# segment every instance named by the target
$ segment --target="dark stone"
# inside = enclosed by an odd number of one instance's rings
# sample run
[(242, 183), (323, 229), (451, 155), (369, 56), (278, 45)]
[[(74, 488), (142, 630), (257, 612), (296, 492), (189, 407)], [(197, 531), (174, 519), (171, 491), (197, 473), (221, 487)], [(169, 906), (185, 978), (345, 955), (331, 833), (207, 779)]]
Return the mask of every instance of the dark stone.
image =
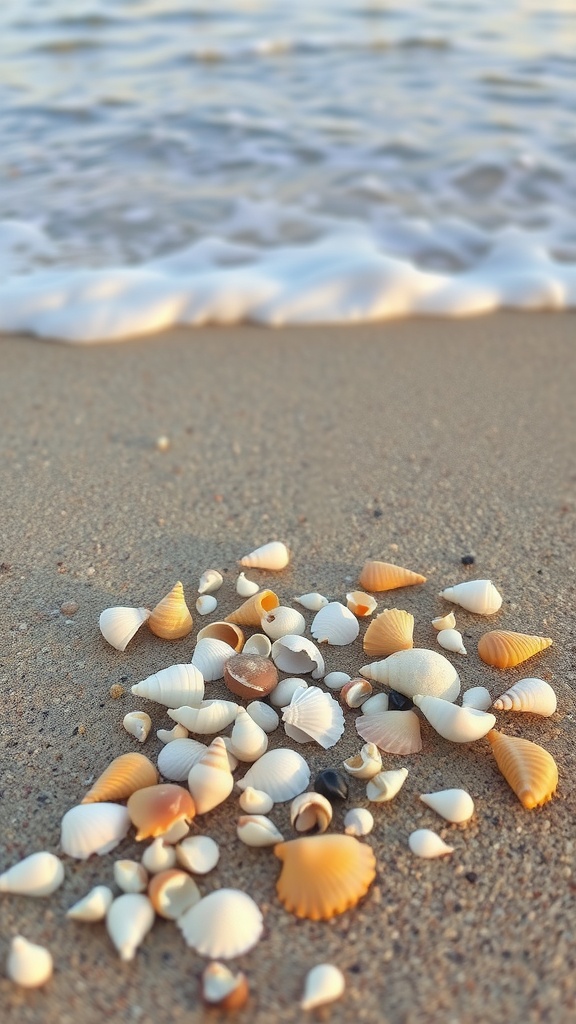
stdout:
[(413, 702), (410, 698), (392, 689), (389, 694), (389, 704), (388, 706), (390, 711), (398, 710), (399, 711), (409, 710), (414, 707)]
[(461, 564), (466, 566), (475, 564), (475, 557), (472, 555), (466, 555), (461, 558)]
[(340, 772), (333, 769), (327, 769), (320, 772), (316, 777), (314, 783), (314, 790), (324, 796), (331, 802), (338, 800), (346, 800), (348, 795), (348, 783), (344, 775)]

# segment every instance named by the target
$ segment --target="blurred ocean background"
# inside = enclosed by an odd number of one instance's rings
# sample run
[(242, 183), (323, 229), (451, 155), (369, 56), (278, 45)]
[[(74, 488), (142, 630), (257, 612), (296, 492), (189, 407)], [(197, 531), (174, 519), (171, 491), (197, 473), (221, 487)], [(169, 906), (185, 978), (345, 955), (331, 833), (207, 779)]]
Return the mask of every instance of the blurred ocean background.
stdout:
[(575, 0), (483, 0), (475, 4), (445, 0), (97, 0), (15, 0), (0, 7), (0, 331), (22, 330), (74, 340), (113, 339), (181, 323), (237, 323), (354, 322), (414, 314), (464, 315), (500, 308), (564, 308), (576, 306), (576, 5)]

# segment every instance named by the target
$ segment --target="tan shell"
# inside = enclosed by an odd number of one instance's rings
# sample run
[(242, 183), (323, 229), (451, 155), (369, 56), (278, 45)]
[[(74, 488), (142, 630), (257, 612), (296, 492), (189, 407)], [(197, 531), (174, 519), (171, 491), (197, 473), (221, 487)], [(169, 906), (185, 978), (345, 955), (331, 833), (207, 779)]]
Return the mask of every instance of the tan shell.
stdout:
[(478, 642), (478, 654), (485, 663), (500, 669), (512, 668), (551, 646), (552, 642), (551, 638), (537, 636), (502, 630), (494, 630), (483, 635)]
[(375, 592), (387, 591), (407, 586), (424, 583), (427, 578), (419, 574), (393, 564), (379, 561), (366, 561), (359, 578), (359, 584), (367, 590)]
[(158, 780), (158, 774), (156, 768), (146, 756), (140, 753), (133, 752), (120, 755), (113, 760), (98, 778), (80, 803), (85, 804), (110, 801), (117, 801), (126, 799), (139, 789), (155, 786)]
[(505, 735), (494, 729), (486, 735), (500, 771), (526, 810), (541, 806), (552, 798), (558, 785), (558, 768), (551, 754), (539, 745), (523, 738)]
[(169, 832), (175, 824), (184, 821), (189, 822), (194, 818), (196, 811), (194, 802), (188, 790), (176, 784), (163, 784), (152, 787), (140, 789), (129, 798), (127, 808), (131, 821), (137, 829), (136, 841), (164, 835)]
[(182, 582), (177, 582), (171, 591), (156, 605), (147, 621), (149, 627), (154, 634), (163, 639), (172, 640), (186, 637), (192, 630), (193, 620), (185, 600)]
[(385, 657), (398, 651), (413, 648), (414, 616), (407, 612), (399, 609), (386, 609), (377, 616), (370, 624), (365, 634), (363, 643), (364, 651), (370, 656), (381, 656)]
[(367, 742), (374, 743), (379, 749), (389, 753), (404, 755), (419, 752), (422, 748), (419, 720), (414, 711), (388, 711), (361, 716), (356, 719), (356, 728), (359, 735)]
[(206, 638), (210, 638), (220, 640), (226, 643), (233, 648), (235, 652), (240, 652), (244, 645), (245, 640), (243, 630), (237, 625), (227, 621), (217, 621), (207, 625), (200, 630), (197, 635), (197, 641)]
[(327, 920), (353, 907), (366, 893), (375, 876), (375, 857), (371, 848), (351, 836), (338, 834), (329, 834), (302, 838), (276, 845), (273, 852), (284, 863), (276, 886), (279, 899), (286, 909), (299, 917), (314, 920)]
[(260, 628), (262, 617), (275, 608), (279, 607), (280, 602), (276, 594), (270, 590), (262, 590), (246, 600), (242, 605), (227, 617), (225, 621), (229, 623), (235, 623), (239, 625)]

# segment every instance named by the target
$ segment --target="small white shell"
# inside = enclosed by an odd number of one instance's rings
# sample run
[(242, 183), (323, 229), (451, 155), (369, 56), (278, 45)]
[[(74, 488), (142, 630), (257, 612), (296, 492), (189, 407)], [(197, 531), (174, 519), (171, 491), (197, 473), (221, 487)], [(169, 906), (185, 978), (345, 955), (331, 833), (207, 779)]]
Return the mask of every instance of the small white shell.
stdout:
[(226, 1011), (240, 1009), (246, 1003), (249, 993), (246, 976), (241, 972), (235, 974), (223, 964), (213, 960), (206, 967), (202, 975), (202, 996), (205, 1002), (210, 1005)]
[(272, 646), (270, 638), (264, 634), (257, 633), (252, 635), (246, 642), (242, 650), (242, 653), (247, 654), (256, 654), (265, 657), (269, 657), (270, 655)]
[(148, 736), (152, 726), (152, 721), (150, 717), (146, 712), (138, 711), (132, 711), (125, 715), (123, 721), (123, 726), (126, 731), (141, 743), (145, 742)]
[(369, 617), (377, 607), (377, 601), (373, 596), (360, 591), (354, 591), (346, 594), (347, 607), (352, 613), (358, 617)]
[(101, 614), (99, 620), (100, 630), (105, 640), (119, 651), (123, 652), (131, 639), (142, 625), (150, 617), (151, 611), (145, 608), (115, 607), (104, 610)]
[(273, 643), (271, 652), (273, 661), (282, 672), (312, 674), (313, 679), (319, 679), (323, 677), (325, 668), (324, 660), (317, 647), (305, 637), (293, 635), (287, 635)]
[(168, 714), (171, 719), (183, 725), (193, 733), (204, 735), (219, 733), (234, 721), (238, 710), (238, 705), (231, 701), (214, 699), (203, 701), (199, 708), (185, 706), (175, 709), (169, 709)]
[(427, 859), (433, 859), (453, 852), (453, 848), (448, 845), (434, 832), (428, 829), (418, 829), (410, 834), (408, 841), (410, 850), (417, 856)]
[(280, 681), (268, 696), (271, 703), (277, 707), (283, 707), (289, 704), (297, 690), (301, 689), (305, 689), (309, 686), (306, 681), (298, 677), (287, 677)]
[(335, 965), (325, 963), (315, 966), (308, 973), (305, 980), (303, 999), (300, 1004), (300, 1008), (306, 1011), (333, 1002), (342, 996), (345, 990), (345, 980), (343, 974)]
[(391, 801), (397, 794), (402, 787), (408, 775), (408, 770), (404, 768), (391, 770), (381, 772), (376, 775), (367, 783), (366, 790), (366, 796), (370, 801), (379, 803)]
[(317, 687), (298, 688), (293, 695), (290, 704), (282, 709), (286, 734), (300, 742), (300, 738), (293, 730), (305, 734), (305, 741), (312, 739), (325, 749), (332, 747), (341, 737), (345, 727), (343, 711), (338, 702), (329, 694)]
[(317, 612), (329, 603), (327, 598), (317, 592), (311, 592), (294, 598), (294, 601), (307, 609), (311, 611)]
[(145, 698), (168, 707), (179, 707), (183, 705), (198, 706), (204, 697), (204, 679), (202, 673), (193, 665), (184, 663), (173, 665), (149, 676), (131, 687), (131, 691), (134, 695)]
[(462, 635), (458, 630), (450, 628), (438, 631), (437, 636), (437, 640), (442, 648), (455, 653), (466, 655), (467, 653), (463, 643)]
[(435, 811), (446, 820), (458, 824), (468, 821), (474, 813), (474, 802), (468, 793), (462, 789), (449, 789), (420, 795), (420, 800)]
[(220, 850), (218, 845), (210, 836), (198, 835), (187, 838), (176, 847), (176, 857), (180, 866), (194, 874), (204, 875), (211, 871), (217, 865), (220, 855)]
[(321, 794), (316, 792), (305, 792), (296, 797), (291, 803), (290, 812), (291, 824), (298, 833), (325, 833), (332, 819), (332, 806), (329, 800)]
[(279, 606), (263, 616), (261, 620), (261, 626), (265, 634), (273, 641), (277, 640), (286, 635), (302, 635), (306, 628), (306, 622), (302, 614), (293, 608), (285, 606)]
[(113, 869), (115, 883), (124, 893), (140, 893), (146, 890), (148, 883), (148, 874), (146, 868), (140, 863), (136, 861), (124, 859), (124, 860), (115, 861)]
[(267, 815), (274, 805), (274, 802), (270, 796), (263, 791), (255, 789), (249, 785), (241, 794), (239, 800), (239, 804), (241, 808), (245, 813), (253, 815)]
[(166, 844), (163, 836), (158, 836), (146, 849), (142, 857), (142, 863), (148, 872), (153, 875), (175, 867), (177, 855), (174, 846)]
[(494, 585), (488, 580), (475, 580), (464, 582), (445, 589), (438, 596), (454, 603), (471, 612), (481, 615), (491, 615), (496, 613), (502, 605), (502, 597)]
[(156, 913), (161, 917), (168, 920), (175, 920), (200, 901), (200, 893), (195, 881), (187, 872), (176, 868), (157, 874), (152, 880), (148, 889), (148, 896)]
[(495, 716), (469, 707), (460, 707), (447, 700), (437, 697), (416, 694), (413, 698), (414, 703), (437, 732), (446, 739), (452, 742), (462, 743), (473, 742), (486, 735), (494, 726), (496, 722)]
[(0, 875), (0, 892), (37, 897), (42, 897), (50, 895), (60, 887), (64, 880), (64, 866), (58, 857), (48, 851), (42, 851), (30, 855), (17, 863)]
[(199, 582), (198, 591), (199, 595), (211, 594), (217, 591), (223, 584), (223, 577), (219, 571), (211, 569), (213, 570), (206, 570), (200, 578)]
[(114, 900), (108, 911), (106, 918), (106, 925), (108, 933), (122, 961), (131, 961), (134, 957), (136, 950), (152, 927), (155, 917), (155, 913), (151, 903), (146, 895), (138, 893), (125, 893)]
[(440, 631), (451, 629), (455, 629), (456, 623), (454, 612), (451, 611), (445, 615), (434, 618), (431, 623), (435, 630)]
[(319, 643), (326, 642), (331, 645), (341, 646), (351, 644), (359, 634), (359, 624), (355, 614), (339, 602), (331, 602), (317, 613), (310, 627), (311, 634)]
[(263, 928), (262, 914), (254, 901), (244, 892), (226, 888), (221, 888), (207, 895), (183, 915), (177, 922), (187, 944), (193, 948), (201, 955), (212, 959), (216, 958), (229, 959), (242, 955), (255, 946), (261, 936)]
[(374, 817), (368, 809), (361, 807), (356, 807), (349, 810), (346, 814), (344, 820), (344, 834), (360, 837), (368, 834), (372, 831), (374, 824)]
[(283, 569), (288, 565), (290, 557), (289, 552), (285, 544), (281, 542), (271, 542), (256, 549), (249, 554), (240, 559), (240, 564), (246, 568), (251, 568), (251, 567), (276, 571)]
[(376, 714), (388, 711), (389, 707), (389, 697), (387, 693), (381, 692), (369, 697), (362, 705), (362, 711), (363, 715)]
[(330, 689), (337, 690), (341, 690), (344, 685), (351, 680), (351, 676), (346, 673), (334, 671), (328, 674), (324, 677), (324, 684)]
[(30, 942), (20, 935), (16, 935), (12, 940), (6, 966), (7, 975), (14, 982), (24, 988), (34, 988), (42, 986), (51, 978), (53, 971), (53, 961), (50, 952), (43, 947)]
[(283, 837), (273, 822), (268, 818), (262, 815), (254, 815), (248, 815), (240, 816), (237, 822), (236, 832), (239, 839), (245, 844), (249, 846), (260, 847), (270, 846), (283, 841)]
[(223, 678), (225, 662), (236, 653), (232, 646), (218, 639), (203, 636), (196, 644), (191, 662), (202, 674), (204, 681), (213, 681)]
[(61, 846), (64, 853), (77, 859), (85, 860), (95, 853), (101, 855), (109, 852), (117, 846), (127, 834), (131, 824), (130, 818), (126, 807), (111, 802), (101, 802), (92, 804), (80, 804), (66, 812), (61, 821)]
[(212, 595), (204, 594), (199, 596), (195, 604), (198, 614), (204, 616), (213, 612), (217, 606), (217, 599)]
[(172, 742), (163, 747), (158, 756), (157, 764), (160, 774), (169, 781), (180, 782), (187, 780), (191, 767), (206, 753), (207, 745), (193, 739), (180, 739)]
[(232, 752), (239, 760), (250, 763), (255, 761), (264, 754), (268, 747), (268, 737), (266, 733), (247, 712), (244, 708), (239, 707), (230, 738)]
[(268, 751), (257, 761), (250, 768), (246, 774), (237, 784), (240, 790), (244, 790), (249, 786), (263, 791), (269, 794), (274, 803), (281, 803), (292, 799), (307, 788), (310, 778), (310, 768), (302, 756), (296, 751), (289, 748), (277, 748)]
[(260, 588), (258, 584), (246, 578), (244, 572), (240, 572), (236, 582), (236, 592), (242, 597), (247, 598), (252, 596), (258, 592)]
[(367, 741), (363, 746), (358, 754), (349, 758), (343, 762), (343, 766), (348, 773), (357, 778), (365, 780), (372, 778), (382, 771), (382, 758), (378, 747), (373, 743)]
[(267, 733), (271, 733), (278, 727), (280, 720), (276, 711), (267, 704), (261, 701), (252, 701), (246, 708), (247, 712), (254, 721)]
[(206, 813), (225, 801), (233, 789), (234, 781), (229, 767), (227, 751), (222, 737), (216, 737), (211, 744), (203, 757), (191, 768), (188, 778), (188, 787), (194, 799), (197, 816)]
[(490, 707), (492, 703), (492, 699), (489, 691), (486, 687), (480, 686), (476, 686), (465, 691), (462, 696), (462, 706), (476, 709), (482, 711), (487, 711)]
[(158, 730), (156, 734), (158, 739), (164, 744), (168, 744), (175, 741), (177, 739), (181, 739), (188, 738), (189, 734), (187, 729), (183, 726), (177, 723), (171, 730), (162, 729)]
[(66, 916), (73, 920), (90, 923), (97, 922), (104, 919), (113, 900), (113, 894), (110, 888), (104, 885), (96, 886), (87, 894), (79, 900), (67, 911)]
[(553, 689), (543, 678), (523, 678), (517, 682), (504, 693), (494, 702), (493, 707), (498, 710), (525, 712), (548, 717), (554, 714), (557, 708), (557, 698)]

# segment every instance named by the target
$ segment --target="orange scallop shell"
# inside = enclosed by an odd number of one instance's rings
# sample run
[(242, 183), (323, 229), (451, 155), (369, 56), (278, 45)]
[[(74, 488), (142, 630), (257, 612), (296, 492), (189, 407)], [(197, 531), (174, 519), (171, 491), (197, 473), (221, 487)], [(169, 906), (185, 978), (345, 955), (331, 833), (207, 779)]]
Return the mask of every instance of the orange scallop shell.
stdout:
[(551, 646), (553, 641), (549, 638), (502, 630), (496, 630), (485, 633), (478, 642), (478, 654), (485, 663), (500, 669), (512, 668)]
[(558, 785), (558, 768), (552, 755), (542, 747), (524, 738), (506, 735), (493, 729), (487, 734), (498, 768), (526, 810), (541, 806), (551, 799)]
[(226, 617), (225, 622), (234, 623), (244, 626), (260, 627), (263, 616), (268, 612), (279, 607), (279, 600), (276, 594), (270, 590), (263, 590), (250, 597), (235, 611)]
[(414, 616), (407, 612), (397, 609), (386, 609), (377, 616), (370, 624), (365, 634), (363, 643), (364, 651), (371, 656), (387, 656), (401, 650), (411, 649), (413, 644)]
[(244, 645), (245, 639), (244, 634), (240, 627), (232, 622), (224, 621), (217, 621), (209, 624), (201, 629), (197, 635), (197, 641), (206, 638), (216, 639), (222, 641), (232, 647), (237, 653), (241, 651)]
[(120, 755), (111, 762), (83, 798), (82, 805), (97, 802), (118, 801), (126, 799), (139, 789), (155, 786), (158, 780), (158, 774), (156, 768), (146, 756), (140, 753), (133, 752)]
[(136, 841), (163, 835), (177, 823), (184, 820), (189, 823), (195, 816), (195, 805), (189, 790), (174, 784), (163, 784), (138, 790), (128, 799), (127, 808), (131, 821), (137, 829)]
[(330, 834), (302, 838), (278, 844), (274, 847), (274, 853), (284, 863), (276, 886), (279, 899), (287, 910), (299, 917), (314, 920), (327, 920), (353, 907), (366, 893), (375, 876), (376, 860), (371, 847), (348, 835)]
[(178, 581), (169, 593), (156, 605), (147, 621), (148, 626), (154, 634), (163, 639), (171, 640), (183, 638), (191, 632), (193, 623), (191, 614), (186, 604), (182, 583)]
[(366, 561), (359, 578), (359, 585), (370, 591), (386, 591), (412, 585), (424, 583), (427, 578), (419, 574), (393, 564), (379, 561)]

